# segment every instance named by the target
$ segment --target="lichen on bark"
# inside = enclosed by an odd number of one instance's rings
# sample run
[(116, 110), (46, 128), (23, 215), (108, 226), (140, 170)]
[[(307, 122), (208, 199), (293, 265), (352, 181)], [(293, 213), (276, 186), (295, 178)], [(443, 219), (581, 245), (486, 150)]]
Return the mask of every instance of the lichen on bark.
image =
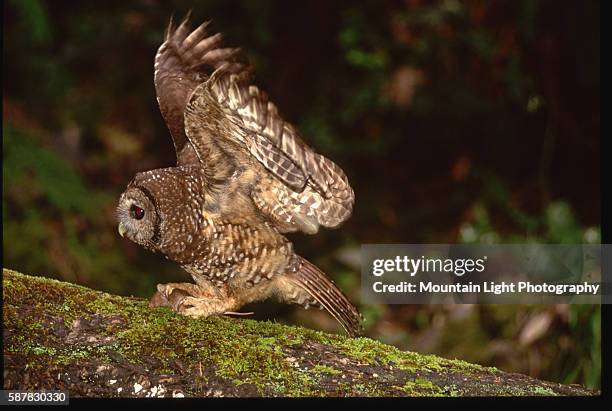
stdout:
[(25, 275), (5, 268), (3, 274), (4, 364), (5, 389), (65, 389), (73, 396), (123, 397), (292, 396), (479, 396), (592, 395), (598, 393), (577, 385), (570, 386), (541, 381), (519, 374), (511, 374), (461, 361), (403, 351), (367, 338), (352, 338), (266, 321), (220, 317), (197, 319), (181, 316), (165, 308), (150, 309), (144, 299), (117, 296), (46, 278)]

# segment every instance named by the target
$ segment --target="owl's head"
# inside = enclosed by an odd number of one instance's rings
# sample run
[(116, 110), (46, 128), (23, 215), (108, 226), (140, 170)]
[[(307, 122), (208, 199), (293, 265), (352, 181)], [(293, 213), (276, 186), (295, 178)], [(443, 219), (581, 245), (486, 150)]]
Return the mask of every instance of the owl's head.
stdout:
[(119, 222), (119, 234), (148, 249), (155, 250), (160, 241), (161, 218), (154, 194), (145, 186), (149, 184), (140, 185), (136, 183), (137, 179), (136, 177), (128, 186), (119, 199), (119, 204), (117, 207), (117, 219)]
[(138, 173), (130, 183), (120, 197), (116, 212), (118, 221), (118, 230), (120, 235), (152, 251), (160, 251), (167, 255), (183, 251), (187, 244), (185, 238), (193, 238), (201, 218), (201, 208), (204, 200), (198, 176), (177, 168), (167, 168)]
[(159, 241), (161, 219), (157, 209), (155, 199), (150, 191), (143, 187), (130, 185), (121, 196), (117, 207), (118, 229), (119, 233), (122, 237), (126, 237), (132, 241), (149, 249), (155, 249), (156, 245)]

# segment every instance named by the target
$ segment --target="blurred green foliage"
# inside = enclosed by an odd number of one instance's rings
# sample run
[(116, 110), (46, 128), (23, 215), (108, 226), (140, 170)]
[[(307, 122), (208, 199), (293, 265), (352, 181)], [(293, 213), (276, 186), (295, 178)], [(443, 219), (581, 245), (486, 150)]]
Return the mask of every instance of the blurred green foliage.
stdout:
[[(298, 126), (309, 143), (345, 168), (358, 198), (352, 218), (339, 230), (324, 230), (315, 236), (291, 235), (298, 251), (325, 269), (356, 301), (359, 285), (356, 265), (340, 256), (357, 252), (360, 243), (477, 242), (549, 242), (553, 243), (600, 242), (599, 119), (599, 4), (595, 2), (513, 1), (431, 1), (295, 2), (217, 0), (202, 2), (149, 0), (63, 2), (35, 0), (5, 1), (4, 25), (3, 154), (3, 246), (5, 266), (29, 273), (57, 277), (119, 294), (152, 295), (156, 283), (187, 279), (176, 266), (118, 237), (113, 206), (135, 172), (173, 164), (173, 148), (155, 102), (152, 61), (171, 13), (179, 17), (193, 7), (194, 22), (212, 18), (214, 30), (224, 31), (229, 46), (240, 45), (256, 67), (257, 83), (270, 94), (286, 119)], [(556, 381), (599, 387), (601, 368), (601, 310), (595, 306), (361, 306), (370, 336), (404, 348), (459, 358)], [(257, 317), (300, 322), (321, 328), (336, 327), (325, 315), (268, 303), (256, 305)]]

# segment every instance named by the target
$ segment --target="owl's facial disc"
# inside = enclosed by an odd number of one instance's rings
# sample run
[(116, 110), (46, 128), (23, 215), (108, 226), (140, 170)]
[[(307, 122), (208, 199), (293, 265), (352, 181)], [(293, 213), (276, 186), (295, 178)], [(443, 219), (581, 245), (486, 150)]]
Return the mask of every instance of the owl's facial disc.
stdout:
[[(142, 220), (145, 216), (146, 213), (144, 209), (139, 206), (135, 202), (130, 205), (129, 210), (129, 215), (130, 219), (137, 220)], [(121, 237), (124, 237), (128, 230), (125, 224), (121, 220), (119, 223), (118, 230)]]
[(154, 203), (147, 193), (138, 187), (130, 187), (122, 194), (117, 208), (118, 228), (119, 233), (122, 237), (126, 237), (132, 241), (145, 247), (150, 249), (154, 249), (159, 231), (159, 219), (156, 212)]

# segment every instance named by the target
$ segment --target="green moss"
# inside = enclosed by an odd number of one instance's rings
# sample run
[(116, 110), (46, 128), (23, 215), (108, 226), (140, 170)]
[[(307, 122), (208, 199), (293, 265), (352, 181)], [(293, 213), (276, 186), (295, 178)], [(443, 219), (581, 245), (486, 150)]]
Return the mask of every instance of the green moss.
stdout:
[(326, 365), (321, 364), (317, 364), (312, 368), (308, 370), (308, 372), (316, 374), (323, 374), (338, 375), (342, 374), (342, 371), (333, 368), (333, 367)]
[[(448, 360), (433, 356), (401, 351), (368, 338), (350, 338), (272, 322), (230, 318), (225, 316), (195, 319), (179, 315), (166, 308), (150, 309), (146, 300), (116, 296), (45, 278), (28, 276), (5, 269), (4, 274), (4, 319), (6, 328), (13, 330), (4, 351), (24, 355), (29, 367), (77, 364), (89, 359), (113, 363), (114, 351), (133, 364), (149, 364), (153, 360), (161, 366), (155, 368), (171, 374), (178, 373), (174, 360), (181, 360), (197, 378), (185, 392), (197, 392), (207, 385), (210, 373), (234, 386), (252, 385), (260, 395), (310, 396), (331, 395), (354, 395), (377, 396), (400, 392), (411, 395), (457, 395), (464, 392), (454, 386), (442, 387), (429, 380), (429, 376), (444, 375), (475, 376), (501, 374), (498, 370), (482, 367), (457, 360)], [(319, 360), (329, 350), (335, 356), (346, 359), (346, 366), (353, 370), (349, 379), (344, 380), (345, 372)], [(66, 334), (73, 332), (76, 319), (88, 321), (96, 319), (95, 325), (77, 332), (90, 333), (70, 344), (66, 344)], [(381, 366), (388, 379), (395, 379), (394, 373), (399, 373), (410, 380), (391, 381), (401, 384), (395, 388), (388, 382), (371, 375)], [(521, 395), (553, 395), (554, 391), (534, 385), (528, 389), (516, 389)], [(305, 356), (298, 356), (297, 363), (315, 365), (295, 367), (296, 362), (287, 360), (288, 352), (294, 352), (305, 349)], [(508, 387), (490, 385), (487, 392), (509, 393)], [(58, 335), (57, 327), (65, 329)], [(207, 373), (197, 373), (203, 367)], [(326, 345), (322, 353), (320, 344)]]
[(416, 379), (411, 381), (406, 382), (402, 389), (409, 395), (412, 396), (444, 396), (448, 395), (444, 389), (434, 384), (430, 381), (422, 379)]
[(522, 385), (508, 386), (504, 384), (484, 384), (483, 388), (499, 396), (556, 396), (560, 395), (550, 388), (540, 385), (534, 384)]
[(424, 355), (411, 352), (402, 351), (371, 339), (362, 337), (353, 339), (332, 339), (326, 338), (325, 343), (332, 344), (341, 348), (346, 355), (357, 361), (372, 365), (390, 365), (405, 371), (415, 372), (416, 371), (441, 371), (451, 369), (467, 373), (486, 370), (493, 372), (498, 372), (498, 370), (468, 363), (460, 360), (450, 360), (430, 355)]
[(531, 392), (536, 395), (549, 396), (555, 396), (559, 395), (549, 388), (547, 388), (540, 386), (536, 386), (532, 387)]

